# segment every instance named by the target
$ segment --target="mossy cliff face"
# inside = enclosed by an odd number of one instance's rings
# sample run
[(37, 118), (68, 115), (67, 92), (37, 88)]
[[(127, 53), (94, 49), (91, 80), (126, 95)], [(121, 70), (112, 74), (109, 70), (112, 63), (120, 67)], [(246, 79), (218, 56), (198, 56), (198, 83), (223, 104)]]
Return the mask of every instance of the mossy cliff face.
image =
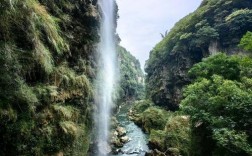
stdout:
[(247, 31), (251, 31), (252, 27), (252, 2), (249, 0), (240, 1), (236, 0), (204, 0), (198, 9), (181, 20), (180, 20), (163, 40), (151, 51), (149, 60), (147, 62), (145, 71), (147, 72), (146, 83), (147, 97), (150, 97), (154, 102), (157, 105), (163, 106), (171, 110), (176, 110), (182, 97), (182, 88), (191, 81), (187, 73), (194, 63), (198, 63), (203, 58), (220, 51), (230, 54), (237, 53), (242, 53), (244, 52), (237, 47), (241, 38)]
[(97, 0), (65, 0), (61, 1), (51, 0), (4, 0), (0, 2), (0, 62), (2, 66), (0, 70), (0, 141), (0, 155), (51, 155), (56, 154), (63, 155), (86, 155), (89, 146), (92, 121), (93, 95), (93, 81), (96, 75), (97, 66), (96, 53), (96, 48), (99, 41), (99, 29), (100, 15), (98, 9)]
[(129, 52), (124, 48), (118, 45), (117, 49), (118, 61), (120, 73), (120, 77), (117, 94), (118, 94), (118, 103), (120, 104), (126, 101), (131, 101), (138, 100), (144, 98), (144, 74), (141, 68), (139, 60), (138, 60)]

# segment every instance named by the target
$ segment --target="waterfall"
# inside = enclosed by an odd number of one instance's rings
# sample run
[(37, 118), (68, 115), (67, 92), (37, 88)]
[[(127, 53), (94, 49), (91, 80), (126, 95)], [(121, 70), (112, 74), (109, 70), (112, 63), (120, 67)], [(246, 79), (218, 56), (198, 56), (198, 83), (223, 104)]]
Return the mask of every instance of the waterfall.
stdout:
[(115, 29), (114, 8), (114, 0), (99, 0), (99, 4), (101, 9), (102, 16), (102, 20), (100, 29), (101, 39), (99, 47), (99, 68), (100, 66), (98, 77), (98, 82), (96, 90), (96, 102), (98, 110), (95, 115), (96, 117), (97, 139), (98, 147), (97, 152), (98, 150), (98, 156), (102, 156), (106, 155), (109, 151), (108, 141), (109, 133), (109, 127), (111, 107), (113, 106), (113, 91), (115, 87), (115, 76), (116, 66), (115, 37), (114, 33)]

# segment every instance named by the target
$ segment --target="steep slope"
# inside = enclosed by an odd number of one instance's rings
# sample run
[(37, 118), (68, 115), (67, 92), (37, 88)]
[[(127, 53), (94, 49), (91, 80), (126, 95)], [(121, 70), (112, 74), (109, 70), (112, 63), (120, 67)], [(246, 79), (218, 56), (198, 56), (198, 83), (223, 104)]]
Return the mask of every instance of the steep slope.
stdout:
[(248, 31), (252, 31), (252, 2), (248, 0), (241, 1), (237, 0), (204, 0), (198, 9), (178, 22), (165, 38), (151, 51), (149, 59), (146, 64), (146, 74), (147, 72), (146, 83), (147, 97), (150, 97), (156, 105), (163, 106), (171, 110), (176, 110), (181, 99), (182, 95), (182, 88), (191, 81), (187, 74), (188, 70), (192, 67), (192, 65), (200, 61), (204, 57), (206, 57), (219, 51), (225, 52), (229, 54), (244, 52), (237, 47), (238, 44), (242, 36)]
[[(0, 4), (0, 62), (3, 66), (0, 70), (0, 147), (0, 155), (87, 155), (92, 136), (93, 124), (93, 110), (95, 109), (94, 98), (94, 91), (95, 81), (99, 67), (98, 61), (100, 57), (96, 50), (100, 39), (99, 33), (101, 17), (101, 11), (97, 0), (65, 0), (61, 1), (55, 0), (14, 0), (16, 1), (3, 0)], [(119, 46), (117, 52), (120, 71), (120, 81), (118, 89), (118, 105), (128, 100), (141, 99), (144, 95), (144, 75), (140, 67), (140, 62), (125, 49)], [(117, 19), (117, 7), (114, 14)]]
[(119, 103), (122, 102), (130, 100), (138, 100), (143, 98), (144, 96), (144, 74), (141, 68), (139, 60), (138, 60), (129, 52), (124, 48), (120, 46), (119, 45), (117, 49), (119, 62), (120, 72), (120, 76), (118, 93), (119, 95)]
[(96, 73), (96, 61), (95, 56), (96, 50), (96, 46), (99, 41), (99, 22), (100, 18), (97, 3), (97, 1), (83, 0), (74, 1), (70, 0), (56, 1), (58, 0), (16, 0), (14, 1), (4, 0), (0, 2), (0, 62), (2, 66), (0, 70), (0, 141), (0, 155), (51, 155), (55, 154), (62, 155), (86, 155), (88, 149), (90, 137), (90, 130), (92, 123), (92, 98), (93, 87), (92, 82)]

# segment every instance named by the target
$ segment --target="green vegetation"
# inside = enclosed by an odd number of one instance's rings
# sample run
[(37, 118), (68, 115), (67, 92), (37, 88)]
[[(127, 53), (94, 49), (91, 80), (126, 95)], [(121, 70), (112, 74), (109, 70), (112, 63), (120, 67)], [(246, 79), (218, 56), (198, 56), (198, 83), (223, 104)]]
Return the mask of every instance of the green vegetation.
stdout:
[[(150, 133), (149, 144), (154, 151), (152, 154), (158, 153), (162, 155), (225, 156), (233, 156), (237, 155), (248, 156), (252, 155), (252, 114), (252, 94), (251, 90), (252, 74), (252, 59), (250, 58), (252, 49), (252, 4), (250, 0), (245, 0), (241, 2), (237, 0), (204, 0), (199, 8), (178, 22), (169, 33), (163, 36), (163, 40), (155, 46), (151, 53), (145, 69), (147, 74), (146, 79), (146, 96), (151, 105), (141, 102), (137, 102), (133, 108), (131, 118)], [(177, 111), (175, 112), (168, 112), (163, 110)], [(217, 53), (222, 50), (225, 53)], [(155, 126), (158, 123), (163, 126)]]
[(167, 112), (165, 110), (159, 109), (155, 107), (150, 107), (142, 113), (140, 118), (142, 123), (143, 129), (148, 133), (150, 133), (152, 129), (156, 130), (160, 130), (164, 129), (167, 118)]
[[(139, 61), (128, 52), (125, 48), (118, 46), (117, 50), (120, 70), (120, 82), (117, 94), (119, 104), (129, 100), (136, 101), (129, 113), (131, 119), (150, 135), (149, 144), (152, 149), (157, 149), (162, 155), (225, 156), (252, 156), (252, 59), (244, 54), (252, 54), (252, 2), (248, 0), (204, 0), (198, 9), (178, 22), (170, 32), (163, 35), (163, 39), (151, 52), (146, 65), (146, 96), (144, 85), (144, 75), (140, 67)], [(1, 66), (0, 72), (0, 155), (87, 155), (92, 135), (92, 111), (94, 107), (94, 89), (93, 85), (97, 69), (96, 46), (99, 41), (99, 16), (97, 1), (39, 0), (1, 0), (0, 5), (0, 62)], [(217, 54), (218, 50), (226, 53)], [(231, 56), (229, 54), (241, 54)], [(146, 99), (142, 100), (145, 95)]]
[[(91, 118), (93, 92), (92, 81), (95, 75), (94, 65), (96, 60), (92, 59), (98, 39), (98, 12), (96, 9), (96, 3), (87, 3), (83, 1), (78, 1), (74, 2), (65, 0), (60, 2), (51, 0), (2, 0), (0, 3), (0, 62), (2, 66), (0, 69), (0, 113), (0, 155), (53, 155), (57, 154), (72, 155), (86, 155), (90, 141), (92, 122)], [(83, 10), (79, 10), (80, 6), (84, 7)]]
[(168, 112), (161, 107), (157, 107), (150, 101), (139, 101), (134, 104), (130, 113), (130, 117), (134, 122), (142, 127), (146, 132), (150, 134), (149, 141), (150, 148), (158, 150), (165, 155), (192, 155), (199, 156), (203, 155), (210, 156), (214, 155), (218, 156), (222, 155), (226, 156), (235, 155), (239, 155), (248, 156), (252, 154), (252, 119), (252, 78), (252, 59), (248, 57), (240, 55), (227, 56), (226, 54), (220, 53), (205, 59), (199, 63), (194, 65), (189, 71), (189, 75), (193, 82), (185, 87), (180, 110), (176, 112)]
[(147, 61), (145, 70), (147, 74), (146, 79), (146, 85), (147, 97), (150, 97), (155, 104), (170, 110), (177, 110), (179, 106), (178, 106), (182, 98), (182, 88), (191, 82), (191, 79), (189, 78), (187, 73), (194, 64), (200, 62), (203, 58), (215, 53), (221, 51), (231, 54), (241, 52), (240, 47), (245, 47), (246, 50), (250, 50), (248, 41), (251, 35), (249, 32), (248, 33), (241, 42), (239, 47), (237, 45), (239, 44), (240, 40), (248, 31), (252, 31), (252, 4), (250, 0), (239, 1), (237, 0), (204, 0), (198, 9), (179, 21), (164, 38), (161, 42), (157, 44), (150, 54), (149, 60)]
[[(81, 0), (82, 1), (56, 0), (1, 0), (0, 5), (0, 62), (3, 66), (0, 69), (0, 102), (0, 155), (87, 155), (91, 141), (93, 124), (92, 113), (94, 109), (94, 80), (96, 76), (98, 66), (96, 50), (99, 39), (99, 35), (100, 15), (98, 10), (97, 1)], [(123, 48), (118, 46), (118, 56), (120, 68), (120, 86), (118, 90), (119, 103), (129, 100), (141, 99), (144, 95), (144, 75), (140, 67), (139, 61)], [(117, 16), (117, 9), (115, 9), (115, 16)]]
[(163, 152), (167, 155), (177, 155), (175, 156), (182, 155), (190, 155), (190, 150), (191, 152), (190, 145), (191, 142), (190, 137), (190, 125), (188, 117), (176, 114), (174, 114), (170, 113), (166, 122), (165, 128), (161, 130), (152, 130), (150, 134), (149, 143), (152, 148), (156, 148), (159, 150)]
[(152, 149), (156, 149), (160, 150), (163, 154), (168, 155), (189, 155), (190, 151), (190, 125), (188, 116), (183, 116), (182, 114), (169, 112), (161, 108), (153, 106), (153, 104), (149, 101), (142, 100), (140, 101), (136, 101), (133, 105), (129, 115), (130, 115), (130, 119), (140, 126), (141, 126), (144, 131), (150, 134), (149, 141), (149, 145)]
[(239, 46), (245, 50), (250, 51), (251, 53), (252, 49), (252, 32), (247, 32), (243, 37), (240, 42)]
[(210, 57), (202, 62), (195, 65), (193, 67), (189, 72), (194, 79), (193, 83), (186, 87), (184, 94), (185, 98), (181, 101), (182, 110), (189, 115), (192, 123), (192, 137), (193, 135), (192, 155), (252, 155), (252, 137), (251, 133), (252, 103), (251, 81), (252, 83), (251, 74), (252, 60), (246, 57), (234, 56), (229, 57), (224, 54), (218, 54), (218, 55)]
[(142, 69), (141, 69), (139, 61), (133, 56), (124, 48), (120, 46), (118, 46), (117, 49), (119, 61), (120, 73), (120, 81), (118, 90), (119, 102), (117, 103), (121, 103), (125, 101), (132, 100), (139, 100), (143, 98), (144, 98), (144, 75)]

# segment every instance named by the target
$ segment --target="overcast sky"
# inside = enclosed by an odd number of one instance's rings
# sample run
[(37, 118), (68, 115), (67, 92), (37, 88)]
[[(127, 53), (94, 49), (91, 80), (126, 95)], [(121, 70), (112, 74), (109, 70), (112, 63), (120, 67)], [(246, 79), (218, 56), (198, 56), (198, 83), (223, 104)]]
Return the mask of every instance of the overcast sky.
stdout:
[(119, 15), (118, 26), (117, 31), (121, 39), (121, 45), (129, 51), (140, 61), (142, 68), (143, 68), (145, 61), (149, 58), (149, 53), (156, 44), (162, 39), (160, 33), (164, 34), (166, 30), (170, 30), (174, 25), (178, 21), (185, 16), (190, 13), (197, 9), (200, 4), (202, 0), (116, 0), (119, 8)]

